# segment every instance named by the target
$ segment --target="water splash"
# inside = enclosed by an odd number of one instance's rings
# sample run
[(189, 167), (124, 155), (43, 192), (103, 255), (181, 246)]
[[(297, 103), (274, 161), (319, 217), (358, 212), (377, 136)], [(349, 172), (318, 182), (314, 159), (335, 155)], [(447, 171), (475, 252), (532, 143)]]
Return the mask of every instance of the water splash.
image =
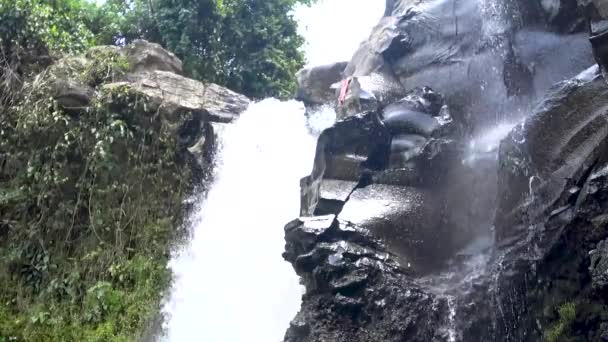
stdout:
[(165, 340), (175, 342), (201, 341), (210, 342), (265, 342), (282, 340), (286, 328), (299, 308), (302, 291), (298, 278), (289, 265), (280, 256), (284, 249), (283, 225), (299, 213), (299, 179), (310, 171), (314, 156), (315, 140), (307, 131), (303, 107), (298, 101), (280, 102), (276, 100), (265, 100), (251, 106), (234, 124), (228, 125), (222, 135), (213, 185), (192, 219), (192, 239), (190, 244), (173, 258), (170, 264), (175, 280), (171, 295), (164, 309), (167, 316)]
[(497, 160), (498, 156), (497, 152), (500, 146), (501, 141), (506, 138), (516, 125), (516, 123), (506, 122), (499, 123), (492, 127), (482, 132), (482, 133), (470, 140), (467, 149), (464, 162), (467, 163), (473, 163), (481, 159), (485, 159), (489, 158)]

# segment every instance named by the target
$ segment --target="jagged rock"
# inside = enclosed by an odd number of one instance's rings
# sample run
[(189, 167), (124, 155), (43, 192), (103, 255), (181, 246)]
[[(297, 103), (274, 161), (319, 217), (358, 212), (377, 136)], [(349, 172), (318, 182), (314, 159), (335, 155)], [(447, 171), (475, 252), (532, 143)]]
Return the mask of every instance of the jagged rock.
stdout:
[(52, 84), (53, 92), (53, 97), (61, 107), (69, 112), (79, 112), (83, 109), (89, 106), (95, 95), (95, 90), (88, 86), (73, 80), (56, 79)]
[(340, 62), (327, 65), (313, 67), (300, 70), (297, 74), (298, 89), (296, 95), (296, 99), (303, 102), (308, 106), (331, 104), (336, 101), (335, 90), (330, 87), (342, 79), (342, 73), (348, 62)]
[[(301, 216), (309, 216), (313, 215), (319, 201), (319, 191), (324, 178), (358, 181), (360, 175), (363, 168), (376, 169), (382, 169), (386, 167), (390, 150), (390, 136), (375, 111), (353, 116), (338, 122), (333, 126), (323, 131), (318, 140), (312, 174), (301, 180), (301, 196), (302, 200), (301, 211)], [(346, 174), (342, 169), (348, 170), (353, 177), (340, 177)]]
[[(499, 201), (495, 222), (496, 234), (496, 247), (484, 288), (489, 289), (488, 295), (475, 294), (463, 301), (474, 301), (478, 312), (490, 312), (491, 318), (485, 319), (475, 312), (463, 310), (462, 314), (469, 327), (463, 328), (465, 340), (485, 340), (499, 337), (505, 341), (539, 341), (548, 327), (542, 325), (551, 317), (546, 314), (565, 303), (590, 301), (601, 307), (607, 304), (594, 298), (588, 287), (590, 269), (596, 284), (601, 283), (601, 259), (603, 244), (599, 244), (591, 261), (587, 252), (596, 246), (607, 235), (605, 215), (608, 192), (607, 152), (608, 148), (608, 87), (599, 74), (596, 66), (575, 78), (559, 84), (537, 108), (536, 112), (514, 130), (500, 146)], [(584, 340), (599, 340), (599, 325), (606, 320), (597, 316), (591, 311), (581, 311), (579, 319), (589, 323), (584, 332)]]
[(182, 61), (172, 53), (162, 48), (159, 44), (153, 43), (143, 40), (136, 40), (124, 48), (124, 52), (128, 60), (132, 72), (137, 73), (157, 71), (166, 71), (181, 75), (183, 72), (182, 65)]
[[(497, 232), (499, 240), (507, 240), (517, 234), (527, 234), (527, 227), (520, 227), (525, 230), (518, 232), (516, 227), (524, 215), (530, 220), (536, 220), (544, 215), (549, 208), (555, 209), (555, 205), (569, 188), (582, 185), (577, 182), (596, 160), (601, 153), (606, 136), (605, 125), (607, 119), (604, 105), (608, 105), (606, 98), (608, 88), (602, 81), (596, 66), (575, 78), (559, 84), (537, 108), (537, 112), (514, 130), (501, 146), (500, 156), (501, 170), (499, 177), (499, 191), (501, 198), (497, 214)], [(552, 239), (543, 239), (546, 243)]]
[(608, 287), (608, 240), (603, 240), (598, 244), (596, 248), (590, 252), (590, 265), (589, 270), (591, 274), (592, 280), (592, 284), (594, 288), (600, 291)]
[(406, 271), (400, 268), (391, 254), (385, 251), (381, 244), (371, 238), (367, 231), (349, 223), (337, 221), (333, 215), (320, 218), (297, 220), (286, 226), (286, 259), (292, 263), (307, 289), (301, 310), (293, 321), (285, 336), (285, 342), (324, 341), (348, 342), (357, 341), (367, 342), (384, 341), (428, 341), (439, 340), (441, 327), (448, 319), (445, 313), (446, 301), (423, 291), (415, 284)]
[(119, 87), (126, 87), (133, 91), (146, 97), (170, 117), (186, 112), (192, 112), (201, 113), (205, 121), (230, 122), (248, 107), (250, 101), (246, 97), (214, 84), (205, 85), (201, 82), (166, 71), (156, 71), (149, 73), (144, 73), (131, 76), (131, 81), (107, 84), (103, 87), (109, 89)]
[[(505, 107), (518, 105), (517, 98), (539, 97), (554, 83), (574, 76), (580, 70), (590, 65), (593, 59), (588, 47), (587, 36), (582, 32), (582, 27), (566, 31), (573, 34), (558, 33), (548, 21), (542, 5), (553, 7), (546, 1), (517, 1), (491, 2), (472, 0), (455, 1), (441, 0), (407, 1), (388, 1), (386, 14), (367, 40), (362, 44), (345, 70), (345, 76), (364, 76), (376, 73), (397, 81), (409, 89), (418, 86), (429, 86), (443, 94), (457, 121), (481, 126), (505, 111)], [(576, 7), (576, 0), (567, 0), (567, 5), (560, 5), (555, 27), (563, 27), (565, 21), (558, 19), (562, 14), (581, 23), (583, 18), (572, 14), (570, 2)], [(562, 58), (556, 52), (565, 50), (571, 52)]]
[[(348, 84), (343, 103), (338, 103), (336, 110), (338, 119), (342, 119), (352, 115), (366, 111), (376, 111), (380, 109), (384, 106), (402, 97), (407, 93), (398, 80), (389, 77), (385, 74), (373, 73), (371, 75), (354, 77), (347, 77)], [(341, 93), (342, 82), (331, 86)]]
[[(448, 341), (447, 328), (450, 318), (447, 298), (430, 293), (417, 284), (414, 277), (429, 272), (442, 264), (455, 248), (452, 241), (459, 232), (447, 221), (442, 175), (455, 162), (460, 162), (457, 130), (442, 97), (428, 88), (415, 88), (412, 92), (396, 94), (389, 100), (378, 93), (370, 94), (379, 109), (355, 114), (351, 113), (322, 132), (318, 140), (313, 172), (301, 181), (301, 218), (285, 226), (286, 246), (285, 259), (291, 262), (306, 288), (301, 311), (292, 323), (285, 338), (287, 342), (312, 341)], [(421, 133), (420, 116), (434, 123)], [(414, 152), (407, 143), (415, 140), (420, 150)], [(392, 154), (404, 159), (390, 164)], [(400, 123), (392, 122), (397, 117)]]
[(392, 184), (409, 184), (426, 180), (437, 181), (437, 172), (443, 169), (437, 165), (459, 157), (457, 140), (459, 132), (441, 96), (428, 87), (414, 89), (398, 100), (388, 105), (379, 113), (374, 111), (352, 116), (340, 121), (322, 133), (318, 142), (313, 173), (302, 181), (303, 201), (308, 204), (302, 206), (303, 210), (302, 215), (312, 215), (319, 201), (318, 191), (323, 179), (332, 179), (355, 182), (366, 172), (371, 172), (374, 182)]

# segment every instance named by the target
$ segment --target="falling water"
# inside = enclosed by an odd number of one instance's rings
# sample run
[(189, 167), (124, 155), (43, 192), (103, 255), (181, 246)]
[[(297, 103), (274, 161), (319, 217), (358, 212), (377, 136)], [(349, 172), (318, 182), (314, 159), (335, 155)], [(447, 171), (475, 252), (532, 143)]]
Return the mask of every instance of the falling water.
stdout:
[[(190, 243), (174, 256), (170, 264), (175, 277), (174, 284), (164, 310), (166, 318), (163, 340), (169, 342), (274, 342), (282, 340), (289, 323), (298, 311), (303, 290), (293, 269), (281, 257), (285, 245), (283, 226), (299, 214), (299, 179), (309, 173), (313, 162), (316, 140), (313, 136), (334, 122), (335, 114), (331, 108), (325, 108), (306, 117), (302, 103), (265, 100), (251, 106), (235, 123), (228, 125), (222, 135), (214, 171), (215, 179), (206, 197), (198, 199), (199, 205), (190, 221), (192, 235)], [(381, 15), (384, 8), (382, 1), (355, 0), (323, 0), (311, 8), (301, 7), (294, 12), (301, 25), (300, 29), (307, 41), (306, 52), (309, 62), (316, 64), (348, 60), (356, 47), (366, 36)], [(338, 32), (354, 23), (361, 33), (338, 37), (337, 41), (329, 39), (328, 30)], [(336, 8), (342, 11), (342, 16), (335, 17)], [(327, 46), (333, 47), (329, 53)]]
[(250, 107), (237, 122), (228, 126), (222, 134), (220, 151), (217, 155), (216, 178), (207, 196), (201, 203), (192, 221), (192, 239), (190, 245), (170, 263), (176, 279), (171, 297), (165, 308), (168, 317), (166, 328), (167, 340), (174, 342), (203, 341), (207, 342), (234, 341), (280, 341), (289, 322), (297, 312), (302, 291), (297, 277), (289, 264), (281, 260), (284, 244), (282, 226), (299, 213), (299, 179), (309, 172), (313, 157), (315, 141), (306, 128), (303, 106), (297, 102), (281, 102), (277, 100), (265, 100)]

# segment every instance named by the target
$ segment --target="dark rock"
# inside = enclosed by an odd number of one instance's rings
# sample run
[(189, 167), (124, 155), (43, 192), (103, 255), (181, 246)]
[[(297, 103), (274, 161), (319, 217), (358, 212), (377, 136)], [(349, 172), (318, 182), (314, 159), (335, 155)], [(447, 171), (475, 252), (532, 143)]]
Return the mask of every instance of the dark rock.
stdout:
[(52, 83), (53, 93), (53, 97), (62, 108), (67, 111), (72, 113), (75, 112), (81, 112), (88, 107), (95, 96), (95, 92), (93, 88), (78, 82), (70, 80), (57, 79)]
[(285, 336), (286, 342), (307, 341), (335, 341), (339, 342), (364, 341), (428, 341), (439, 340), (438, 332), (447, 319), (445, 312), (446, 302), (420, 289), (385, 249), (364, 230), (348, 223), (339, 222), (332, 216), (318, 219), (293, 221), (286, 228), (286, 259), (292, 263), (307, 289), (301, 310), (293, 321)]
[(335, 103), (335, 89), (330, 88), (334, 83), (338, 82), (343, 78), (342, 74), (348, 62), (340, 62), (327, 65), (313, 67), (300, 70), (297, 75), (298, 89), (296, 95), (296, 99), (302, 101), (308, 106), (331, 104)]
[[(528, 102), (530, 97), (541, 95), (555, 82), (572, 77), (580, 70), (590, 65), (593, 59), (585, 36), (575, 22), (582, 23), (583, 16), (572, 15), (571, 7), (578, 8), (575, 0), (564, 0), (554, 18), (550, 20), (543, 7), (554, 8), (548, 1), (519, 1), (491, 2), (471, 0), (454, 1), (442, 0), (408, 1), (388, 1), (386, 15), (372, 33), (367, 41), (362, 44), (345, 70), (345, 76), (359, 77), (376, 73), (395, 80), (408, 88), (419, 86), (429, 86), (443, 94), (457, 121), (481, 125), (507, 110), (514, 111), (508, 106), (520, 106), (519, 101)], [(560, 57), (555, 53), (543, 58), (543, 49), (553, 51), (570, 51), (569, 56)], [(560, 30), (566, 25), (562, 15), (573, 21), (566, 24), (577, 29)]]
[(159, 44), (153, 43), (143, 40), (136, 40), (124, 48), (125, 52), (127, 58), (132, 72), (137, 73), (157, 71), (166, 71), (181, 75), (183, 72), (181, 60), (172, 53), (162, 48)]
[(600, 291), (606, 289), (608, 286), (608, 240), (603, 240), (598, 244), (597, 248), (590, 252), (590, 264), (589, 271), (591, 275), (592, 279), (592, 284), (595, 289)]
[(497, 214), (497, 234), (499, 241), (508, 240), (516, 234), (528, 234), (525, 226), (523, 231), (518, 232), (515, 228), (524, 215), (530, 220), (536, 220), (546, 214), (550, 207), (556, 208), (565, 191), (578, 184), (577, 182), (591, 167), (601, 153), (606, 135), (606, 111), (608, 88), (602, 81), (594, 68), (573, 79), (559, 84), (537, 108), (537, 112), (514, 130), (501, 146), (501, 172), (499, 176), (499, 191), (501, 198)]
[[(607, 159), (608, 141), (608, 87), (599, 75), (598, 68), (594, 67), (575, 78), (557, 85), (531, 116), (505, 139), (500, 147), (499, 192), (498, 210), (495, 221), (496, 245), (487, 281), (488, 295), (472, 299), (480, 309), (491, 313), (493, 323), (482, 320), (474, 313), (463, 319), (473, 323), (466, 328), (463, 335), (482, 340), (500, 337), (504, 341), (539, 341), (544, 333), (542, 326), (548, 319), (546, 312), (566, 303), (597, 302), (587, 285), (590, 271), (596, 286), (601, 283), (603, 244), (598, 244), (591, 265), (587, 252), (607, 236), (604, 216), (608, 195)], [(585, 330), (585, 340), (599, 340), (598, 331), (601, 322), (592, 310), (579, 313), (582, 321), (593, 322)], [(489, 302), (490, 308), (486, 310), (481, 302)]]
[[(406, 91), (396, 78), (376, 72), (369, 75), (363, 76), (351, 77), (347, 78), (349, 83), (345, 98), (343, 103), (339, 103), (336, 110), (338, 119), (342, 119), (352, 115), (367, 111), (377, 111), (382, 107), (404, 96)], [(337, 84), (334, 86), (339, 94), (342, 84)]]
[(337, 217), (342, 221), (351, 223), (358, 227), (368, 230), (375, 237), (381, 240), (391, 252), (395, 254), (403, 267), (420, 272), (428, 271), (442, 262), (452, 250), (450, 245), (451, 241), (449, 228), (443, 220), (441, 197), (429, 191), (410, 187), (374, 184), (354, 191)]
[[(301, 180), (302, 197), (301, 216), (312, 216), (319, 201), (319, 193), (323, 178), (341, 179), (335, 176), (341, 173), (339, 167), (346, 165), (356, 177), (343, 180), (358, 181), (362, 168), (370, 168), (381, 169), (387, 166), (390, 149), (390, 135), (380, 120), (376, 112), (368, 112), (368, 113), (352, 116), (338, 122), (333, 126), (323, 131), (318, 140), (312, 175)], [(345, 156), (354, 162), (344, 164), (340, 162), (336, 163), (335, 159), (340, 157), (343, 161)]]

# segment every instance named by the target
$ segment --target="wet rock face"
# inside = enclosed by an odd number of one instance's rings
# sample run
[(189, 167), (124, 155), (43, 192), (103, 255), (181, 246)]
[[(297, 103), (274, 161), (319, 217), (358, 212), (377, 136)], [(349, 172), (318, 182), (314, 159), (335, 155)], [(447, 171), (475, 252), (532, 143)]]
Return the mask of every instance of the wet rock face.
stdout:
[(537, 112), (514, 130), (501, 146), (501, 171), (499, 175), (499, 190), (501, 201), (497, 215), (497, 233), (500, 240), (505, 240), (517, 233), (514, 227), (524, 214), (532, 220), (536, 220), (545, 216), (549, 208), (576, 195), (583, 184), (577, 181), (584, 175), (603, 152), (603, 145), (608, 133), (606, 111), (608, 89), (597, 72), (597, 68), (593, 67), (578, 77), (559, 84), (538, 107)]
[(591, 275), (593, 288), (599, 291), (602, 291), (608, 288), (608, 240), (603, 240), (598, 244), (596, 249), (592, 250), (590, 253), (590, 265), (589, 270)]
[(363, 341), (367, 342), (386, 341), (435, 341), (444, 339), (441, 328), (448, 320), (445, 299), (440, 299), (420, 289), (394, 259), (369, 232), (350, 223), (338, 220), (334, 215), (322, 217), (298, 219), (285, 226), (287, 242), (285, 258), (292, 263), (307, 289), (301, 309), (286, 333), (285, 342), (332, 341), (340, 342)]
[(303, 69), (297, 73), (298, 90), (296, 94), (296, 99), (305, 103), (308, 107), (335, 103), (335, 90), (330, 87), (343, 79), (342, 74), (347, 64), (346, 62), (340, 62), (326, 65)]
[[(604, 286), (605, 269), (604, 265), (605, 239), (608, 234), (605, 217), (608, 194), (608, 179), (606, 170), (608, 163), (608, 87), (595, 67), (573, 79), (559, 84), (538, 107), (536, 112), (510, 134), (500, 147), (499, 202), (495, 221), (497, 245), (487, 283), (489, 296), (482, 296), (476, 303), (489, 302), (495, 324), (489, 330), (483, 321), (465, 329), (465, 336), (501, 336), (503, 341), (537, 341), (557, 323), (557, 309), (567, 303), (575, 303), (577, 310), (576, 324), (580, 327), (568, 332), (569, 336), (591, 341), (599, 340), (606, 319), (596, 311), (608, 304), (595, 290)], [(475, 314), (468, 321), (475, 322)]]
[[(482, 124), (485, 118), (494, 118), (496, 114), (511, 110), (510, 106), (518, 106), (518, 100), (526, 102), (545, 93), (554, 83), (574, 76), (593, 62), (584, 25), (584, 17), (575, 0), (535, 1), (488, 1), (466, 0), (460, 1), (434, 0), (414, 1), (403, 0), (399, 1), (388, 1), (386, 15), (354, 55), (345, 71), (345, 76), (361, 77), (378, 73), (387, 79), (395, 80), (408, 90), (418, 86), (429, 86), (444, 95), (456, 119), (473, 125)], [(556, 51), (571, 51), (568, 57), (557, 57)], [(572, 29), (562, 29), (570, 25)]]
[[(302, 217), (286, 227), (286, 258), (302, 278), (307, 290), (302, 308), (286, 335), (286, 341), (539, 341), (558, 334), (557, 340), (600, 341), (608, 336), (608, 86), (596, 65), (592, 54), (602, 66), (604, 54), (603, 22), (605, 1), (584, 0), (478, 1), (477, 0), (387, 0), (385, 15), (343, 72), (350, 85), (338, 104), (339, 121), (320, 136), (313, 173), (302, 180)], [(462, 125), (470, 132), (498, 115), (508, 118), (511, 111), (525, 112), (528, 118), (502, 142), (497, 165), (489, 161), (467, 166), (462, 163)], [(480, 238), (480, 226), (494, 224), (492, 232), (485, 231), (486, 249), (467, 252), (472, 238)], [(475, 255), (486, 257), (479, 269), (462, 266), (474, 264)], [(576, 317), (565, 317), (562, 308), (575, 307)], [(475, 276), (460, 275), (468, 280), (453, 282), (461, 273), (475, 271)], [(483, 169), (493, 174), (475, 181)], [(479, 192), (498, 193), (497, 200)], [(471, 209), (487, 209), (487, 213), (473, 213)], [(527, 105), (539, 103), (532, 111)]]
[(447, 299), (430, 292), (416, 283), (416, 278), (440, 266), (454, 252), (460, 231), (448, 223), (450, 217), (445, 213), (444, 174), (451, 166), (460, 163), (460, 150), (458, 130), (441, 95), (426, 87), (414, 89), (377, 110), (349, 115), (321, 133), (312, 174), (301, 181), (302, 197), (301, 218), (286, 225), (286, 251), (283, 257), (291, 263), (306, 287), (302, 308), (287, 333), (285, 341), (444, 341), (448, 338), (446, 329), (451, 318)]

